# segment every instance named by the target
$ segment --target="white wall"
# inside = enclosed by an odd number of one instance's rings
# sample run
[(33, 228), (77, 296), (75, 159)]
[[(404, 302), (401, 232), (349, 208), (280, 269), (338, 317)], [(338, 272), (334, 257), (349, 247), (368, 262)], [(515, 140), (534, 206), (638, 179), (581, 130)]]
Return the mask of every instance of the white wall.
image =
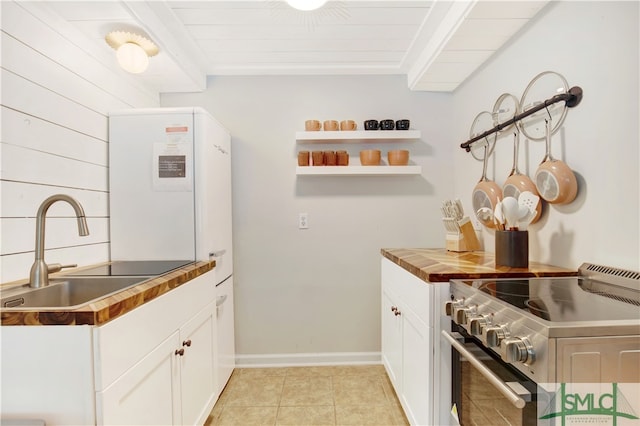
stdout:
[[(378, 352), (380, 348), (380, 295), (379, 260), (381, 247), (435, 247), (444, 245), (444, 230), (440, 221), (440, 202), (451, 195), (450, 94), (409, 92), (402, 76), (299, 77), (217, 77), (209, 79), (207, 92), (200, 94), (164, 94), (161, 103), (166, 106), (198, 105), (207, 109), (231, 131), (232, 139), (233, 188), (237, 350), (240, 355), (289, 353), (346, 352)], [(296, 146), (295, 131), (304, 130), (304, 120), (311, 119), (355, 119), (361, 129), (365, 119), (410, 118), (413, 128), (421, 130), (422, 140), (398, 145), (409, 149), (413, 160), (424, 168), (421, 176), (356, 177), (295, 176), (297, 150), (328, 149), (330, 145)], [(310, 228), (302, 231), (297, 228), (299, 212), (308, 212)], [(356, 158), (362, 146), (350, 144), (341, 146)], [(380, 147), (384, 154), (393, 144), (367, 144), (367, 147)]]
[(138, 86), (129, 76), (112, 73), (96, 59), (65, 37), (70, 35), (63, 26), (50, 27), (43, 24), (41, 18), (50, 18), (37, 4), (2, 1), (1, 5), (2, 19), (1, 113), (2, 125), (0, 141), (0, 283), (27, 278), (34, 258), (35, 216), (41, 202), (50, 195), (64, 193), (75, 197), (84, 207), (90, 232), (88, 237), (78, 237), (73, 209), (65, 203), (55, 203), (48, 212), (45, 260), (49, 263), (57, 262), (84, 265), (108, 260), (108, 153), (107, 113), (114, 109), (159, 105), (159, 96)]
[[(530, 80), (542, 71), (552, 70), (564, 75), (570, 86), (580, 86), (584, 91), (583, 102), (569, 111), (563, 127), (552, 139), (552, 152), (555, 157), (566, 162), (578, 176), (579, 190), (577, 199), (567, 206), (547, 205), (540, 221), (532, 226), (530, 232), (530, 259), (572, 268), (576, 268), (584, 261), (636, 270), (640, 270), (639, 145), (639, 2), (554, 2), (542, 11), (541, 15), (502, 51), (454, 93), (454, 119), (456, 123), (452, 143), (458, 145), (468, 139), (469, 129), (474, 118), (480, 111), (491, 110), (497, 98), (506, 91), (520, 98)], [(471, 207), (471, 193), (481, 174), (482, 164), (458, 147), (455, 152), (455, 193), (464, 200), (466, 206)], [(489, 163), (489, 177), (502, 185), (512, 167), (512, 135), (506, 135), (498, 139), (496, 153)], [(521, 139), (520, 168), (532, 177), (544, 154), (544, 142), (527, 142)], [(493, 248), (493, 231), (484, 230), (486, 247)]]

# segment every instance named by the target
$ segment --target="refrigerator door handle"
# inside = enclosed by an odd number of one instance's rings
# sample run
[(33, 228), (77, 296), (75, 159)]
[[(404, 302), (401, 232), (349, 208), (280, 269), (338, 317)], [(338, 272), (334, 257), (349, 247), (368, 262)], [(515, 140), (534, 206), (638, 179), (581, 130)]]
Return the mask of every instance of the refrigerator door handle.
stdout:
[(224, 304), (227, 299), (227, 295), (225, 294), (226, 295), (219, 296), (216, 301), (216, 307), (219, 307)]
[(209, 253), (209, 257), (210, 259), (213, 258), (221, 257), (225, 254), (227, 250), (225, 249), (221, 249), (223, 250), (214, 251)]
[(228, 154), (228, 151), (223, 148), (222, 146), (218, 145), (214, 145), (215, 149), (216, 147), (218, 151), (223, 154)]

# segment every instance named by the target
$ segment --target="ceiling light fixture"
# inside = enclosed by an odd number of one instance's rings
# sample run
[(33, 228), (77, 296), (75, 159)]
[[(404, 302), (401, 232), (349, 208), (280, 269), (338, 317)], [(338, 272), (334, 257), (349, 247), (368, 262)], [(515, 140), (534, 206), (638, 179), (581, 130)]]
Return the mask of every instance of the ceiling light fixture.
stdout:
[(105, 38), (106, 42), (116, 51), (116, 55), (119, 65), (125, 70), (131, 73), (138, 74), (144, 72), (147, 68), (149, 64), (149, 57), (154, 56), (158, 53), (159, 49), (152, 41), (145, 37), (136, 33), (123, 31), (112, 31)]
[(318, 9), (322, 7), (328, 0), (286, 0), (289, 5), (294, 8), (299, 10), (306, 11), (310, 11)]

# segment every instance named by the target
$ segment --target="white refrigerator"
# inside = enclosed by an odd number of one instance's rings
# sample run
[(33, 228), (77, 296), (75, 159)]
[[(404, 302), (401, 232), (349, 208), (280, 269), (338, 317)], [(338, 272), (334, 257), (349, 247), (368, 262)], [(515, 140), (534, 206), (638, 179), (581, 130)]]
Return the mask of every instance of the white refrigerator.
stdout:
[(229, 132), (212, 116), (201, 107), (133, 109), (109, 113), (109, 128), (110, 253), (112, 261), (151, 260), (216, 260), (214, 272), (218, 310), (218, 326), (219, 362), (218, 383), (225, 382), (235, 365), (233, 345), (233, 272), (231, 174), (231, 138)]

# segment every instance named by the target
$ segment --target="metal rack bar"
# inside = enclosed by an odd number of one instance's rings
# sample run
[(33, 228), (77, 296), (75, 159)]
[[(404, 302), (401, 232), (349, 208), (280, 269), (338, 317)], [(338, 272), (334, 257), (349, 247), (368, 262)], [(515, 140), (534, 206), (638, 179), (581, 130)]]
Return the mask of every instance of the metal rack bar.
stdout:
[(506, 127), (519, 121), (553, 104), (564, 101), (566, 106), (572, 108), (578, 105), (581, 101), (583, 94), (581, 87), (577, 86), (573, 86), (568, 92), (556, 95), (546, 100), (540, 104), (525, 111), (502, 123), (500, 123), (493, 128), (481, 134), (476, 136), (461, 144), (460, 147), (469, 152), (473, 143), (501, 130)]

